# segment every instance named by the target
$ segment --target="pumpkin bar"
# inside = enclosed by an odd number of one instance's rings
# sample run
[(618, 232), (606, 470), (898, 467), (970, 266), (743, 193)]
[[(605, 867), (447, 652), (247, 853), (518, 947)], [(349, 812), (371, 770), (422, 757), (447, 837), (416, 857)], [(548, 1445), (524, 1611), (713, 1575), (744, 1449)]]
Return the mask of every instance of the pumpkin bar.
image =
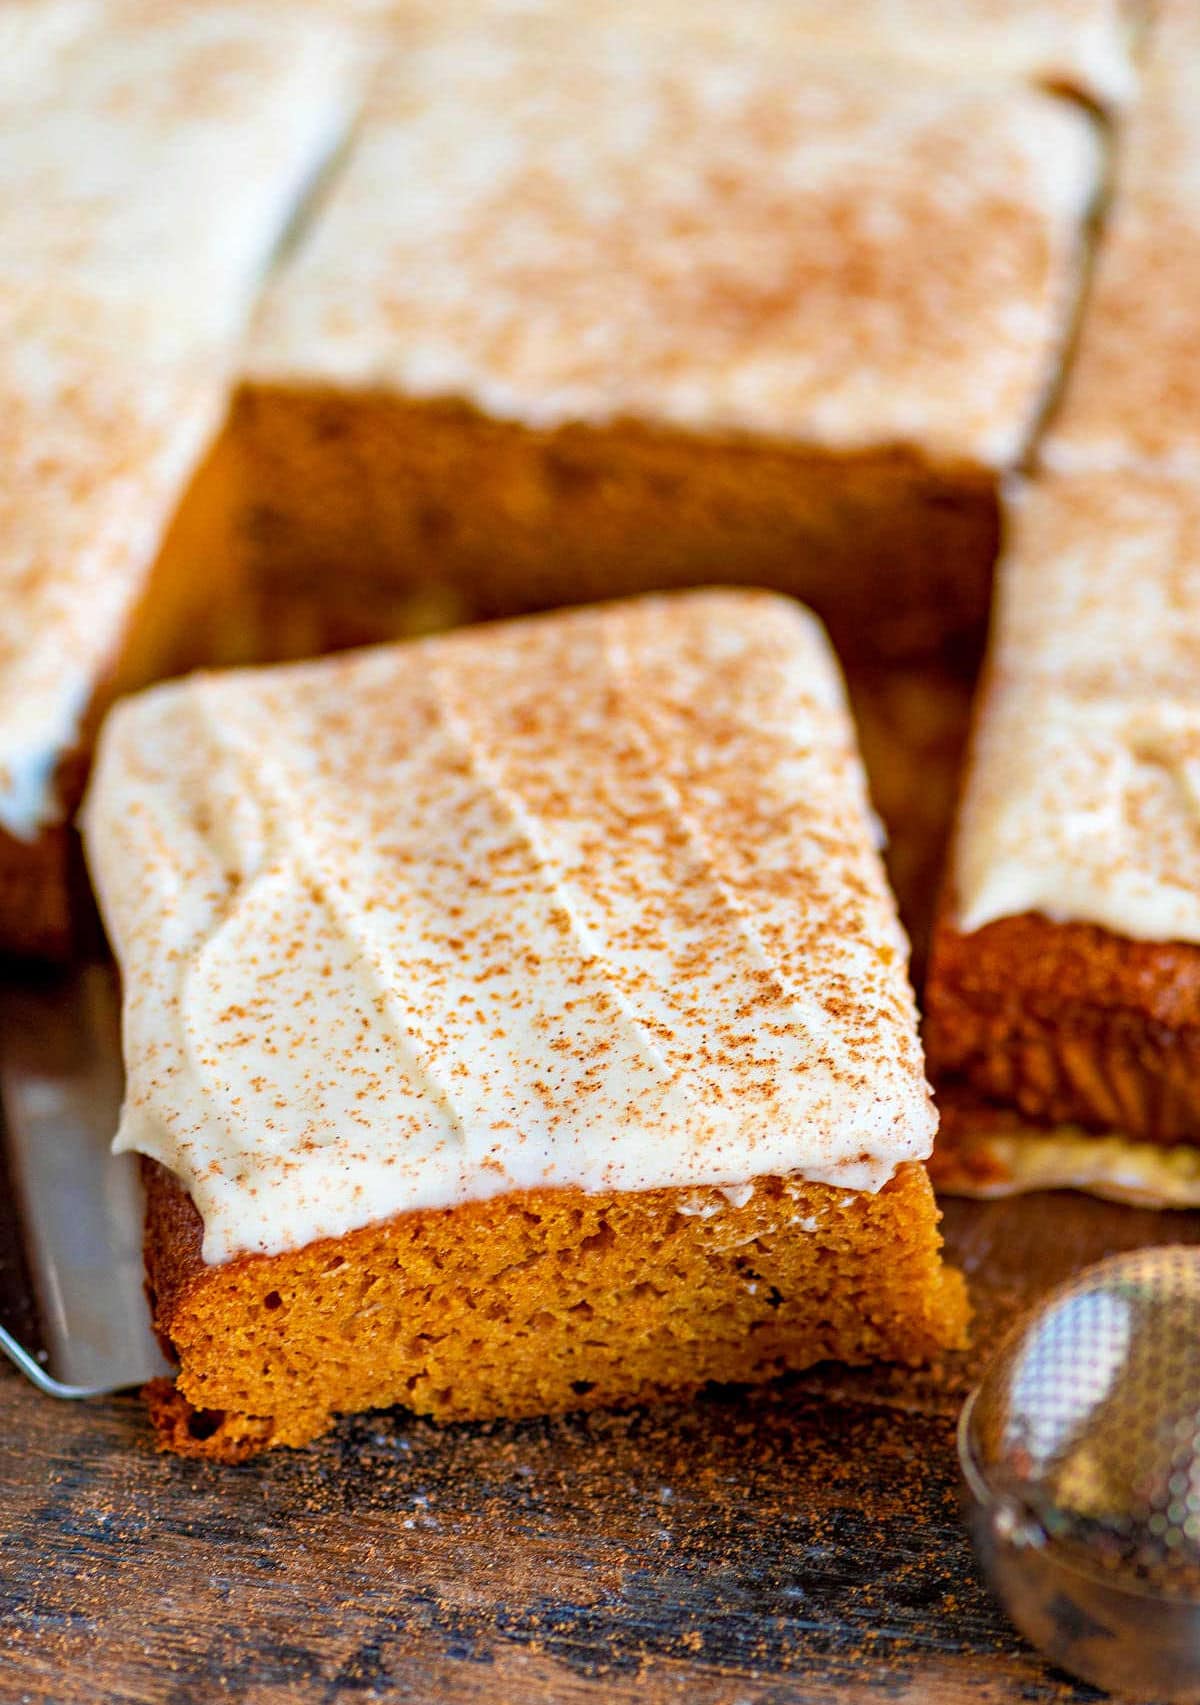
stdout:
[(313, 1438), (339, 1413), (398, 1403), (442, 1419), (534, 1414), (691, 1391), (707, 1380), (757, 1380), (825, 1358), (919, 1360), (963, 1341), (961, 1280), (940, 1265), (936, 1209), (923, 1167), (935, 1127), (905, 970), (906, 946), (882, 872), (841, 682), (819, 626), (797, 606), (768, 593), (706, 592), (604, 605), (295, 665), (198, 676), (124, 700), (107, 719), (83, 816), (87, 855), (123, 980), (126, 1095), (118, 1145), (142, 1153), (148, 1181), (147, 1268), (157, 1327), (180, 1365), (176, 1382), (151, 1391), (153, 1420), (164, 1447), (227, 1458)]
[(235, 544), (260, 615), (255, 644), (270, 655), (294, 655), (462, 620), (717, 580), (762, 584), (811, 602), (845, 654), (877, 660), (970, 652), (981, 643), (997, 539), (997, 478), (1022, 457), (1057, 371), (1079, 284), (1082, 224), (1097, 185), (1097, 136), (1082, 109), (1004, 78), (957, 79), (877, 60), (814, 54), (790, 7), (752, 8), (753, 29), (730, 8), (600, 6), (485, 17), (451, 9), (444, 26), (411, 39), (386, 65), (343, 171), (260, 307), (231, 424), (240, 475)]
[(7, 24), (15, 54), (0, 83), (0, 528), (0, 949), (65, 952), (71, 936), (69, 816), (79, 797), (85, 749), (100, 708), (118, 685), (164, 672), (186, 626), (177, 611), (211, 602), (217, 590), (211, 559), (191, 586), (152, 573), (169, 523), (223, 413), (232, 348), (261, 271), (308, 178), (341, 132), (356, 71), (350, 45), (329, 22), (292, 22), (252, 7), (115, 0), (103, 7), (20, 8)]
[(1001, 566), (995, 627), (972, 741), (945, 903), (935, 937), (926, 1002), (926, 1042), (935, 1081), (956, 1096), (962, 1089), (1038, 1122), (1066, 1123), (1160, 1143), (1196, 1142), (1200, 1134), (1200, 499), (1192, 484), (1123, 470), (1049, 475), (1032, 484), (1014, 507), (1014, 538)]

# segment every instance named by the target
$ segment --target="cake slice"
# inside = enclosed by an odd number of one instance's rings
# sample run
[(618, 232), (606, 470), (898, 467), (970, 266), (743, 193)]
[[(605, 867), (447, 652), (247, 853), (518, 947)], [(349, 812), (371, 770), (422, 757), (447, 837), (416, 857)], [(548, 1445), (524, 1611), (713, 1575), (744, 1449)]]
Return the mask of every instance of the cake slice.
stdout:
[(118, 1145), (147, 1157), (147, 1271), (157, 1327), (180, 1364), (177, 1384), (153, 1392), (154, 1424), (165, 1447), (228, 1458), (313, 1438), (340, 1412), (398, 1403), (442, 1419), (539, 1413), (689, 1391), (707, 1380), (756, 1380), (824, 1358), (920, 1360), (963, 1341), (962, 1282), (940, 1265), (936, 1209), (922, 1165), (934, 1134), (900, 929), (872, 842), (872, 824), (837, 669), (817, 624), (789, 601), (763, 593), (710, 592), (594, 607), (301, 665), (194, 677), (121, 702), (106, 722), (84, 814), (87, 855), (123, 980), (127, 1092)]
[(1078, 288), (1083, 220), (1097, 184), (1097, 136), (1082, 110), (1006, 79), (959, 80), (901, 64), (814, 54), (789, 7), (727, 8), (646, 7), (527, 8), (514, 18), (459, 8), (389, 60), (341, 176), (261, 306), (231, 427), (241, 475), (236, 544), (261, 615), (255, 645), (291, 656), (448, 622), (719, 579), (766, 585), (811, 601), (846, 655), (912, 658), (977, 646), (983, 633), (996, 540), (998, 475), (1022, 458), (1059, 363)]
[(1145, 1145), (1188, 1145), (1200, 1141), (1200, 770), (1200, 508), (1196, 494), (1200, 389), (1191, 306), (1200, 269), (1200, 13), (1168, 0), (1157, 12), (1142, 94), (1125, 122), (1115, 194), (1073, 365), (1037, 458), (1045, 471), (1015, 504), (951, 866), (927, 982), (926, 1042), (946, 1121), (936, 1166), (943, 1186), (984, 1191), (1072, 1183), (1135, 1199), (1179, 1203), (1200, 1199), (1195, 1155), (1153, 1156)]
[[(68, 817), (78, 798), (87, 733), (113, 684), (163, 670), (160, 634), (179, 644), (181, 624), (163, 619), (159, 595), (176, 603), (187, 589), (151, 574), (168, 523), (222, 415), (232, 351), (264, 266), (303, 188), (345, 124), (358, 70), (350, 41), (330, 23), (288, 21), (272, 9), (114, 0), (105, 6), (20, 9), (28, 27), (11, 28), (19, 58), (0, 79), (0, 517), (0, 950), (64, 951), (70, 938)], [(211, 559), (199, 565), (207, 584), (190, 595), (198, 605), (218, 592)]]
[(1042, 1122), (1062, 1122), (1160, 1143), (1200, 1141), (1200, 497), (1192, 484), (1123, 470), (1047, 476), (1032, 484), (1015, 507), (1012, 544), (1001, 563), (998, 608), (966, 776), (947, 895), (935, 939), (926, 999), (926, 1042), (936, 1083)]

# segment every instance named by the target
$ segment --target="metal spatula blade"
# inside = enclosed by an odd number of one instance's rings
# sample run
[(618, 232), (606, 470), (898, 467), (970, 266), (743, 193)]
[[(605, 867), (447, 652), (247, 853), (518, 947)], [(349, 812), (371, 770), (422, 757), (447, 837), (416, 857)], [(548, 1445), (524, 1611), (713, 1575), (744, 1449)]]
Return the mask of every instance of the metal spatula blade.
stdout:
[(62, 1398), (112, 1392), (170, 1372), (153, 1333), (143, 1285), (141, 1190), (135, 1158), (110, 1154), (121, 1099), (118, 992), (112, 967), (90, 964), (67, 972), (10, 976), (0, 983), (0, 1111), (14, 1213), (0, 1221), (0, 1282), (0, 1347), (40, 1389)]

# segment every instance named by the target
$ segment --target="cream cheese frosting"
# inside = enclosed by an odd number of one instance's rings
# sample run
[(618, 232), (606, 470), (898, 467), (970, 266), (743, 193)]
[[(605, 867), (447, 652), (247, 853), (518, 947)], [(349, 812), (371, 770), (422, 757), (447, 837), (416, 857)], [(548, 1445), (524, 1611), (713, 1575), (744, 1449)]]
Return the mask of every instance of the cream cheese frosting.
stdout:
[(0, 826), (11, 836), (30, 840), (60, 813), (55, 783), (58, 763), (74, 745), (97, 684), (152, 562), (178, 496), (218, 419), (220, 392), (207, 375), (167, 367), (135, 378), (115, 364), (60, 337), (56, 348), (0, 343), (0, 710)]
[[(1120, 107), (1136, 88), (1135, 54), (1144, 18), (1143, 9), (1124, 0), (957, 0), (954, 5), (925, 4), (916, 16), (910, 0), (756, 0), (656, 0), (651, 8), (634, 0), (590, 0), (586, 18), (644, 36), (660, 31), (723, 45), (771, 41), (802, 53), (807, 65), (822, 57), (852, 62), (872, 58), (890, 62), (900, 76), (917, 73), (996, 82), (1021, 79), (1080, 94), (1104, 107)], [(480, 18), (479, 0), (407, 0), (399, 9), (393, 0), (357, 0), (408, 34)], [(549, 31), (561, 28), (562, 0), (487, 0), (487, 18)]]
[(0, 642), (0, 829), (27, 839), (61, 814), (54, 783), (58, 764), (78, 738), (81, 716), (114, 655), (176, 501), (220, 415), (232, 350), (272, 250), (308, 180), (347, 124), (360, 73), (353, 41), (328, 21), (290, 19), (269, 8), (116, 0), (100, 9), (50, 7), (37, 28), (12, 28), (22, 65), (0, 79)]
[(28, 87), (31, 79), (36, 80), (63, 50), (66, 45), (95, 21), (100, 0), (7, 0), (0, 10), (0, 100), (8, 99), (12, 93)]
[(1021, 456), (1056, 369), (1078, 286), (1082, 218), (1098, 185), (1096, 130), (1081, 109), (1003, 79), (957, 80), (872, 61), (813, 56), (787, 7), (761, 7), (759, 29), (738, 28), (735, 8), (685, 13), (603, 6), (531, 10), (524, 21), (463, 19), (410, 42), (389, 61), (346, 167), (322, 212), (264, 300), (247, 360), (253, 382), (390, 389), (410, 398), (453, 398), (536, 428), (632, 419), (700, 432), (762, 435), (844, 449), (901, 445), (951, 461), (1003, 468)]
[(740, 1185), (776, 1173), (876, 1191), (903, 1161), (927, 1155), (936, 1123), (922, 1069), (903, 937), (872, 841), (864, 781), (836, 668), (818, 625), (795, 605), (767, 594), (700, 593), (569, 612), (299, 665), (189, 678), (122, 702), (107, 720), (83, 817), (88, 860), (123, 977), (127, 1089), (117, 1146), (153, 1156), (183, 1180), (203, 1217), (205, 1261), (284, 1250), (405, 1211), (553, 1185), (598, 1190)]
[(1200, 498), (1190, 484), (1130, 473), (1044, 476), (1014, 503), (1013, 539), (1001, 564), (992, 640), (956, 841), (954, 880), (958, 928), (969, 933), (1000, 917), (1038, 911), (1054, 921), (1092, 922), (1127, 937), (1200, 943)]
[(1200, 9), (1190, 0), (1165, 0), (1155, 9), (1141, 94), (1122, 121), (1113, 202), (1099, 249), (1080, 344), (1069, 371), (1065, 395), (1039, 454), (1047, 465), (1065, 471), (1107, 467), (1133, 467), (1195, 479), (1200, 473), (1200, 347), (1197, 342), (1195, 304), (1200, 292)]
[(831, 7), (826, 0), (799, 0), (802, 28), (850, 53), (862, 52), (865, 46), (951, 74), (988, 73), (992, 75), (1035, 78), (1050, 86), (1070, 88), (1106, 106), (1119, 106), (1129, 99), (1135, 87), (1132, 8), (1122, 0), (959, 0), (955, 5), (924, 8), (915, 28), (913, 7), (905, 0), (856, 0)]
[[(952, 76), (1025, 78), (1078, 92), (1105, 106), (1119, 106), (1131, 97), (1136, 81), (1133, 57), (1134, 33), (1132, 9), (1121, 0), (956, 0), (956, 4), (923, 6), (918, 16), (908, 0), (795, 0), (749, 0), (732, 9), (748, 34), (761, 28), (763, 11), (777, 13), (786, 6), (786, 21), (810, 54), (821, 51), (856, 57), (872, 53)], [(692, 16), (705, 8), (702, 0), (678, 0)]]

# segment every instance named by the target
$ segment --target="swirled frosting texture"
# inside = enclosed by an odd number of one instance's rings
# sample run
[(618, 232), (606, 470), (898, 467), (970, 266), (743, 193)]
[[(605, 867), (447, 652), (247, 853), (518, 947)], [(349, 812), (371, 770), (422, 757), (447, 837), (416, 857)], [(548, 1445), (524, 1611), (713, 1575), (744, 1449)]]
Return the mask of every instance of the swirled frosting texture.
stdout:
[(1016, 508), (1013, 540), (1001, 566), (992, 640), (958, 831), (954, 878), (958, 928), (969, 932), (1001, 917), (1037, 911), (1056, 921), (1092, 922), (1134, 939), (1200, 941), (1200, 503), (1193, 488), (1175, 480), (1103, 472), (1044, 476), (1027, 489)]
[(26, 838), (62, 814), (54, 786), (57, 763), (74, 744), (90, 697), (117, 653), (173, 508), (221, 413), (233, 350), (265, 265), (310, 175), (340, 135), (357, 85), (357, 49), (329, 20), (287, 18), (277, 10), (177, 0), (111, 0), (104, 7), (60, 6), (0, 21), (0, 45), (13, 49), (0, 72), (0, 712), (0, 828)]
[(461, 398), (489, 414), (540, 428), (631, 419), (699, 432), (761, 435), (841, 449), (903, 446), (932, 457), (1002, 468), (1020, 456), (1054, 373), (1077, 290), (1081, 219), (1097, 185), (1097, 137), (1081, 110), (1002, 79), (955, 80), (865, 59), (813, 58), (802, 23), (785, 7), (716, 7), (679, 7), (532, 8), (525, 20), (476, 16), (411, 43), (390, 62), (330, 200), (264, 302), (247, 361), (252, 381), (389, 388), (408, 398)]
[(184, 1180), (203, 1216), (205, 1260), (292, 1247), (403, 1211), (548, 1185), (600, 1190), (743, 1183), (761, 1174), (792, 1174), (874, 1191), (907, 1159), (928, 1153), (934, 1128), (905, 971), (906, 945), (874, 850), (862, 775), (836, 670), (819, 627), (793, 604), (766, 595), (710, 593), (580, 611), (281, 669), (196, 677), (122, 703), (107, 722), (84, 817), (89, 862), (124, 979), (127, 1094), (118, 1143), (154, 1156)]

